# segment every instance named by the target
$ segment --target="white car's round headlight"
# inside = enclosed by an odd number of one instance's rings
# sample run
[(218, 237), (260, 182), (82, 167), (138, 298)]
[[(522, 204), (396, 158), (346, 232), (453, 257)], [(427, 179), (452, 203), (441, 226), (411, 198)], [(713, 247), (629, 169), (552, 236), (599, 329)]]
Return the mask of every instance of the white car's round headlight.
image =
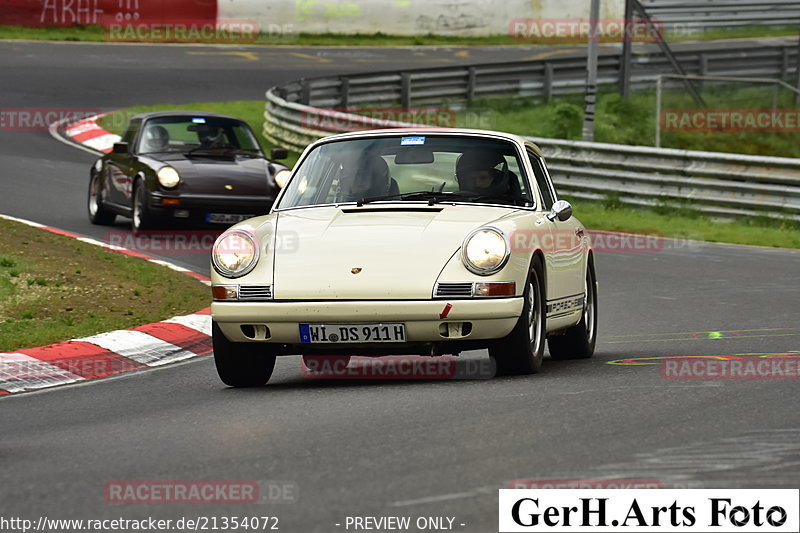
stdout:
[(288, 181), (291, 175), (291, 171), (286, 169), (282, 169), (276, 173), (274, 179), (276, 183), (280, 188), (284, 188)]
[(212, 250), (212, 263), (215, 269), (220, 275), (231, 278), (241, 277), (251, 271), (257, 263), (259, 256), (259, 251), (255, 236), (248, 232), (240, 230), (233, 230), (222, 235), (216, 240)]
[(159, 183), (163, 186), (167, 188), (172, 188), (176, 186), (180, 181), (180, 176), (178, 172), (172, 167), (167, 166), (162, 168), (157, 172), (157, 176)]
[(481, 275), (490, 275), (500, 270), (507, 262), (509, 255), (509, 245), (504, 235), (499, 229), (484, 227), (474, 231), (466, 238), (462, 247), (462, 258), (465, 265), (471, 272)]

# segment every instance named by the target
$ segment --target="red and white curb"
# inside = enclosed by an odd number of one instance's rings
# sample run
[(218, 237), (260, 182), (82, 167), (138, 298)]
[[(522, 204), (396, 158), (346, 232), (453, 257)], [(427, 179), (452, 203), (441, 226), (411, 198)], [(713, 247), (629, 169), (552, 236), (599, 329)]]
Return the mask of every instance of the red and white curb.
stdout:
[[(0, 353), (0, 396), (105, 377), (132, 370), (158, 366), (212, 353), (211, 330), (211, 318), (209, 308), (193, 314), (174, 317), (164, 321), (58, 343), (43, 347), (22, 349), (11, 353)], [(69, 237), (116, 252), (144, 259), (191, 276), (209, 285), (210, 279), (187, 269), (140, 253), (27, 220), (0, 214), (0, 218), (21, 223), (56, 234)]]
[(104, 153), (109, 153), (112, 149), (114, 144), (120, 141), (121, 136), (108, 132), (97, 124), (97, 120), (106, 114), (101, 114), (93, 116), (70, 125), (65, 129), (64, 134), (70, 139), (76, 143), (86, 146), (94, 150)]
[(99, 126), (97, 120), (110, 113), (103, 113), (88, 117), (77, 122), (69, 123), (69, 119), (53, 122), (49, 127), (49, 133), (55, 139), (72, 147), (97, 155), (101, 155), (111, 152), (114, 144), (120, 141), (121, 137), (106, 130)]

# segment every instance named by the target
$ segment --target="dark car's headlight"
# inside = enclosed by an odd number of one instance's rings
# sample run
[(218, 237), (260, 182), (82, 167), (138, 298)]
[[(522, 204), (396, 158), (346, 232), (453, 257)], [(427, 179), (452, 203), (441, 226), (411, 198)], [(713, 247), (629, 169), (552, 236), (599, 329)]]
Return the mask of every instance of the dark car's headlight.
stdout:
[(291, 171), (287, 169), (282, 169), (277, 172), (274, 177), (275, 182), (280, 188), (284, 188), (288, 181), (291, 175)]
[(157, 177), (159, 182), (163, 187), (168, 188), (172, 188), (177, 186), (180, 181), (180, 176), (178, 172), (173, 167), (166, 166), (157, 171)]
[(222, 235), (216, 240), (212, 249), (212, 263), (215, 269), (220, 275), (230, 278), (240, 277), (250, 272), (255, 266), (259, 258), (259, 250), (255, 235), (241, 230), (233, 230)]
[(489, 275), (501, 270), (509, 258), (509, 246), (506, 237), (500, 230), (490, 227), (484, 227), (473, 231), (465, 240), (462, 247), (462, 259), (467, 269), (476, 274), (483, 275)]

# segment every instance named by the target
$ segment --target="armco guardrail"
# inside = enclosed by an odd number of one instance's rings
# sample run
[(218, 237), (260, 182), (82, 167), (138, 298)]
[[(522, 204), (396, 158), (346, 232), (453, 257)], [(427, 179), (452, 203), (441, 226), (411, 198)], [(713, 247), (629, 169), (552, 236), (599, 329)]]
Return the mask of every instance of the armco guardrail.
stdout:
[(678, 25), (700, 29), (757, 25), (790, 26), (800, 24), (800, 3), (796, 0), (720, 0), (707, 1), (687, 0), (640, 0), (650, 17), (659, 21), (667, 27)]
[[(687, 205), (706, 213), (727, 216), (771, 216), (800, 220), (800, 159), (764, 157), (534, 138), (544, 151), (555, 182), (567, 197), (597, 199), (613, 195), (624, 203), (644, 205)], [(299, 81), (267, 90), (264, 134), (274, 142), (300, 151), (319, 138), (342, 131), (342, 124), (362, 123), (363, 128), (405, 126), (405, 123), (380, 121), (332, 110), (361, 105), (399, 105), (405, 108), (426, 103), (461, 100), (490, 95), (536, 95), (545, 98), (550, 94), (583, 90), (585, 65), (582, 57), (546, 61), (415, 70), (401, 73), (386, 73), (333, 77)], [(722, 75), (735, 73), (739, 76), (785, 77), (797, 63), (797, 42), (785, 40), (770, 46), (724, 46), (714, 49), (678, 52), (685, 62), (687, 57), (701, 57), (706, 74)], [(638, 54), (633, 84), (645, 85), (670, 69), (666, 59), (656, 54)], [(619, 63), (617, 57), (606, 57), (601, 60), (601, 80), (615, 84)]]

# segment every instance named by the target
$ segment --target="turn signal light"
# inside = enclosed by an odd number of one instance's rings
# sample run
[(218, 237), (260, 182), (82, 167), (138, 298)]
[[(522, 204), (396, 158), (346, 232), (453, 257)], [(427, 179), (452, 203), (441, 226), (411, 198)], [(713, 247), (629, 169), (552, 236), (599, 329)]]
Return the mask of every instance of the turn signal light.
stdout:
[(212, 285), (212, 295), (214, 300), (238, 300), (238, 286), (234, 285)]
[(516, 292), (516, 286), (515, 282), (483, 282), (481, 283), (476, 283), (474, 293), (475, 297), (502, 296), (515, 296)]

